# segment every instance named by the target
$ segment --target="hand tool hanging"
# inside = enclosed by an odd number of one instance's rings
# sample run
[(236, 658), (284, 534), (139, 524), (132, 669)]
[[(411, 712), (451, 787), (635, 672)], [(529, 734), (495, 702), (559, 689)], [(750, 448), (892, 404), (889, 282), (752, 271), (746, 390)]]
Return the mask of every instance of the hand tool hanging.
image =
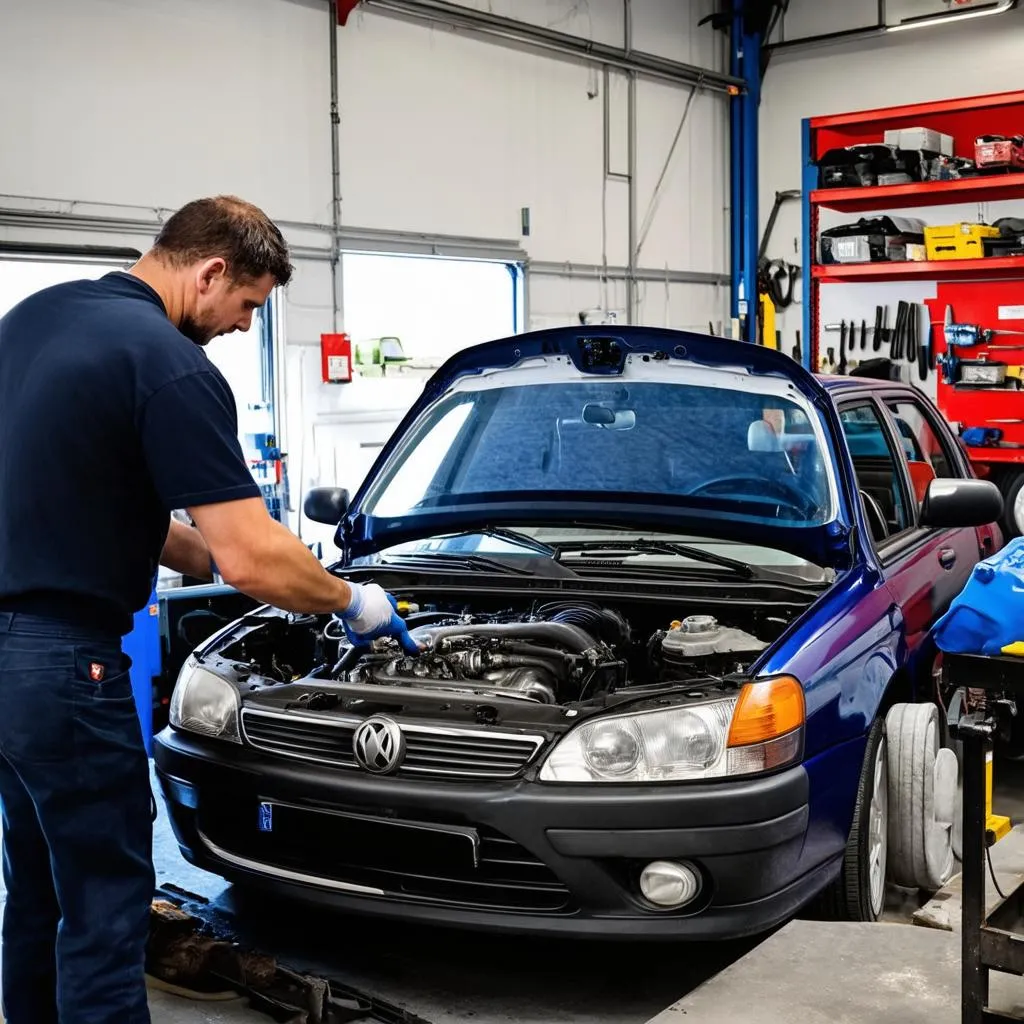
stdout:
[(894, 361), (901, 361), (904, 355), (905, 341), (904, 336), (908, 305), (901, 299), (898, 303), (894, 330), (891, 338), (889, 357)]
[(846, 345), (847, 329), (846, 320), (842, 320), (840, 330), (840, 342), (838, 372), (841, 375), (847, 375)]
[(932, 363), (931, 359), (930, 326), (925, 320), (926, 330), (926, 338), (922, 340), (921, 335), (921, 328), (922, 320), (919, 307), (915, 303), (914, 310), (914, 327), (913, 332), (917, 349), (918, 376), (921, 382), (927, 381)]

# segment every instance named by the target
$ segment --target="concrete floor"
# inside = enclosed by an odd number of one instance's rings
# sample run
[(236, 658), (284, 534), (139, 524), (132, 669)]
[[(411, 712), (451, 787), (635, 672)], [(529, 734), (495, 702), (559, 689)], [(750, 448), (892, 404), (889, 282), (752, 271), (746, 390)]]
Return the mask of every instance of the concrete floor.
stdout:
[[(841, 942), (854, 941), (855, 926), (822, 926), (814, 922), (797, 922), (776, 934), (771, 943), (640, 945), (521, 941), (417, 927), (400, 928), (243, 897), (220, 879), (192, 867), (181, 859), (160, 800), (153, 853), (159, 884), (172, 883), (209, 900), (214, 913), (232, 927), (243, 942), (277, 955), (291, 966), (333, 976), (353, 988), (396, 1005), (433, 1024), (472, 1020), (476, 1024), (641, 1024), (672, 1008), (657, 1024), (687, 1018), (709, 1024), (718, 1019), (693, 1010), (720, 1002), (722, 992), (735, 988), (748, 1010), (755, 998), (764, 1000), (764, 1013), (757, 1020), (818, 1020), (812, 1015), (771, 1016), (771, 1006), (797, 1007), (774, 1002), (751, 981), (773, 978), (783, 989), (804, 964), (813, 971), (832, 969), (823, 961), (817, 970), (811, 967), (816, 957), (830, 959)], [(266, 1024), (267, 1018), (248, 1009), (244, 1000), (227, 1003), (190, 1002), (161, 992), (150, 992), (154, 1024)], [(943, 938), (915, 938), (928, 929), (869, 925), (863, 941), (864, 952), (843, 955), (886, 958), (886, 943), (956, 942), (951, 933), (936, 933)], [(1024, 765), (1001, 765), (997, 775), (995, 811), (1011, 815), (1015, 824), (1024, 821)], [(313, 941), (314, 925), (322, 923), (334, 939), (326, 945)], [(829, 1024), (845, 1020), (884, 1020), (873, 1016), (829, 1017)], [(897, 1002), (906, 989), (896, 984), (890, 997)], [(839, 928), (835, 936), (820, 936), (820, 927)], [(909, 920), (909, 913), (894, 912), (886, 920)], [(753, 949), (755, 954), (726, 971)], [(718, 974), (714, 985), (698, 987)], [(756, 1020), (746, 1014), (732, 1019)]]
[[(402, 1008), (433, 1024), (468, 1021), (485, 1024), (641, 1024), (754, 947), (756, 941), (695, 945), (638, 945), (520, 940), (418, 927), (401, 928), (244, 897), (217, 877), (189, 866), (181, 857), (168, 824), (161, 799), (154, 835), (154, 859), (158, 884), (171, 883), (210, 900), (213, 913), (231, 927), (243, 943), (274, 954), (294, 968), (331, 976), (352, 988)], [(154, 1024), (187, 1024), (241, 1022), (267, 1024), (268, 1018), (247, 1009), (244, 1001), (230, 1004), (191, 1002), (159, 992), (150, 992)], [(311, 938), (325, 929), (334, 938), (326, 946)], [(0, 903), (5, 896), (0, 882)]]

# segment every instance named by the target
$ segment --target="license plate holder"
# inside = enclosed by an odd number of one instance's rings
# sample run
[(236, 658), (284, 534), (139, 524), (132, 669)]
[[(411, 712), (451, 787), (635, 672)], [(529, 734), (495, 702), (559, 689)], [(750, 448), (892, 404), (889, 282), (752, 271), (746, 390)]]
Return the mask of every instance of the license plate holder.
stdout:
[(283, 842), (289, 846), (313, 844), (321, 849), (325, 843), (336, 847), (339, 861), (365, 864), (382, 870), (415, 873), (422, 862), (445, 862), (464, 871), (477, 871), (480, 861), (480, 838), (475, 828), (367, 815), (352, 812), (260, 799), (257, 803), (257, 828), (261, 841), (274, 846)]

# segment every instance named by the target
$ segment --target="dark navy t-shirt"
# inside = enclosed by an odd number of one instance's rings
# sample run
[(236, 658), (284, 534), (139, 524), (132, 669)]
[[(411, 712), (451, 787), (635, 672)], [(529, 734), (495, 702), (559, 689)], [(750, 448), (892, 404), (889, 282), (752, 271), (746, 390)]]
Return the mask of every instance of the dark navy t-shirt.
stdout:
[(50, 287), (26, 298), (0, 320), (0, 609), (50, 615), (124, 634), (132, 628), (132, 615), (147, 603), (167, 533), (170, 510), (261, 495), (238, 444), (236, 407), (229, 385), (202, 349), (173, 327), (156, 292), (134, 276), (116, 271), (96, 281), (83, 280)]

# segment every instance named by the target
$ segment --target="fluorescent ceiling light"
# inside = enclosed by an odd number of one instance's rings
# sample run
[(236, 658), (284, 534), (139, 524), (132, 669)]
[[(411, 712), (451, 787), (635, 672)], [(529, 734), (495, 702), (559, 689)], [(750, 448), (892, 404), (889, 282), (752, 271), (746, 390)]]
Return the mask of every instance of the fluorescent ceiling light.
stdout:
[(899, 24), (886, 27), (886, 32), (895, 32), (948, 23), (973, 18), (978, 18), (1003, 13), (1016, 6), (1017, 0), (1001, 0), (1001, 2), (992, 4), (987, 7), (933, 15), (926, 17), (905, 20)]

